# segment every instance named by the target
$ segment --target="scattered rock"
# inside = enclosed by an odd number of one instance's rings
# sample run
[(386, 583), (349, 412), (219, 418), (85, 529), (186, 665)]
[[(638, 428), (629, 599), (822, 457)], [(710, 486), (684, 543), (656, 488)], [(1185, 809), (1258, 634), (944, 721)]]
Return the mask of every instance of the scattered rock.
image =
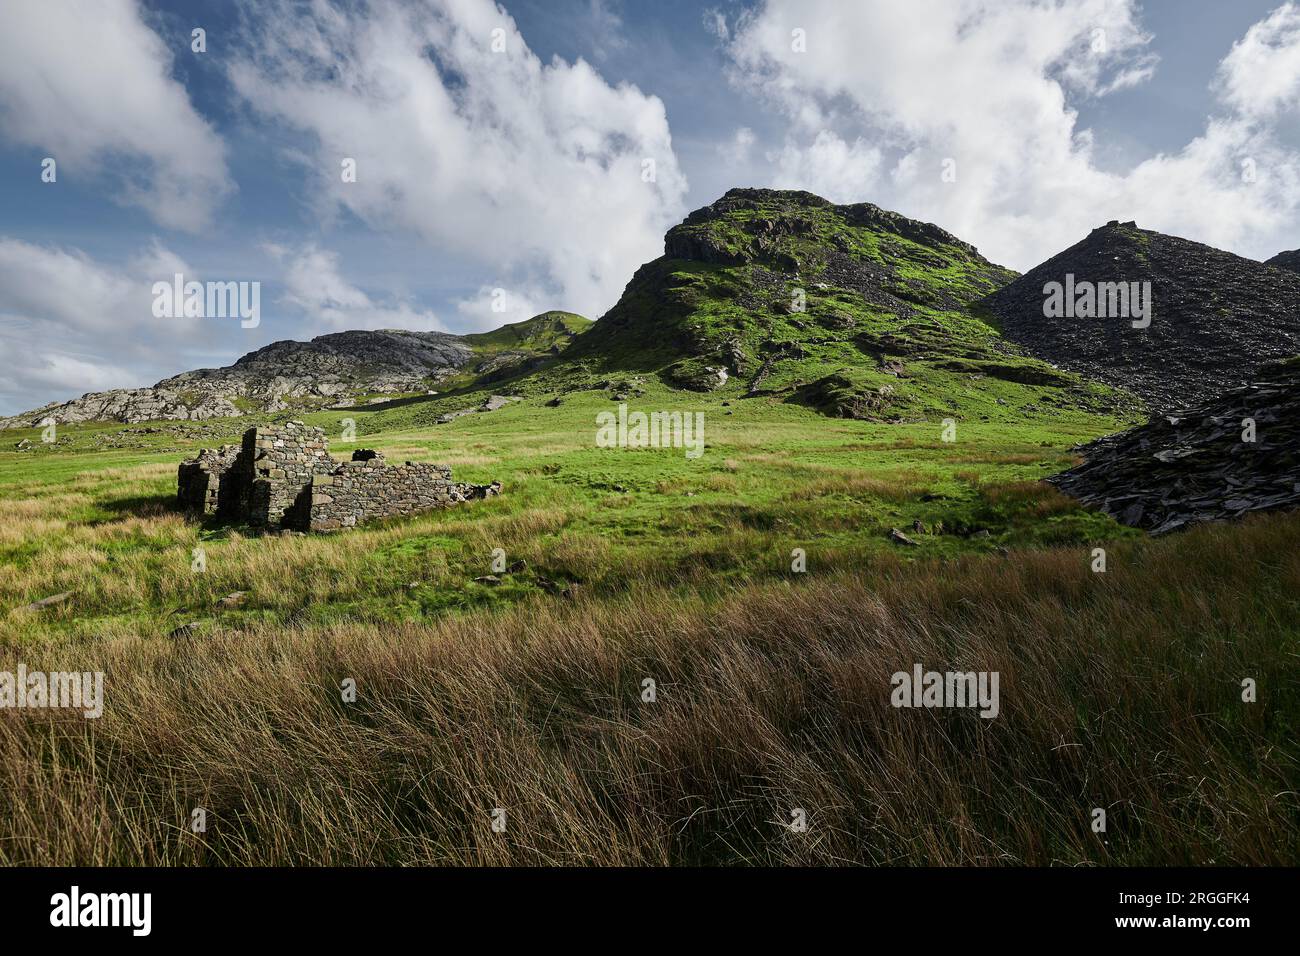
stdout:
[(918, 543), (907, 536), (900, 530), (895, 528), (890, 530), (888, 537), (891, 542), (902, 545), (909, 546), (918, 546)]
[(231, 609), (240, 607), (245, 603), (247, 594), (243, 591), (237, 591), (229, 594), (222, 598), (216, 603), (216, 607), (220, 609)]
[[(1300, 506), (1300, 358), (1262, 367), (1259, 380), (1179, 413), (1159, 416), (1143, 426), (1101, 439), (1079, 449), (1085, 463), (1047, 479), (1062, 491), (1124, 523), (1157, 535), (1199, 522), (1232, 518), (1251, 511)], [(1254, 421), (1255, 441), (1245, 441), (1247, 418)]]
[(70, 599), (75, 593), (75, 591), (66, 591), (36, 601), (22, 607), (20, 610), (30, 611), (37, 610), (63, 603)]
[(436, 420), (440, 424), (446, 424), (460, 417), (472, 414), (491, 412), (497, 410), (518, 399), (512, 397), (499, 395), (492, 395), (477, 407), (443, 414)]

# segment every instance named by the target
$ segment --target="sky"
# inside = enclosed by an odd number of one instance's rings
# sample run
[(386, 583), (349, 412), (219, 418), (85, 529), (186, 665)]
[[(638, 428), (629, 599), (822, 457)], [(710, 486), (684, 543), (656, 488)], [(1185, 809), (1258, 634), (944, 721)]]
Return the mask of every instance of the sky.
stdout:
[[(1300, 242), (1300, 3), (1268, 0), (727, 0), (703, 4), (664, 0), (255, 0), (0, 0), (0, 350), (0, 415), (107, 388), (144, 386), (186, 369), (224, 365), (267, 343), (362, 327), (477, 332), (554, 308), (597, 317), (614, 304), (637, 266), (662, 254), (663, 232), (734, 185), (806, 189), (839, 203), (868, 201), (945, 227), (998, 263), (1024, 271), (1116, 218), (1263, 259)], [(183, 281), (260, 283), (257, 325), (231, 318), (157, 317), (154, 284)]]

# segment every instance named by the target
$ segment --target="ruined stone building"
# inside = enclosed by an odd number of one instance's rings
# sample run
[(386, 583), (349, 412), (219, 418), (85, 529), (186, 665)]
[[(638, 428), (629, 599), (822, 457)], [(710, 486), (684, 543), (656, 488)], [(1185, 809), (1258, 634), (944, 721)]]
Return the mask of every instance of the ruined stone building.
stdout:
[(480, 485), (453, 482), (448, 466), (410, 462), (391, 466), (374, 450), (356, 450), (349, 461), (338, 461), (330, 455), (324, 430), (293, 420), (280, 426), (249, 428), (240, 444), (202, 450), (195, 458), (181, 462), (178, 472), (178, 501), (184, 509), (270, 530), (331, 531), (355, 526), (369, 520), (400, 515), (410, 515), (500, 493), (500, 484)]

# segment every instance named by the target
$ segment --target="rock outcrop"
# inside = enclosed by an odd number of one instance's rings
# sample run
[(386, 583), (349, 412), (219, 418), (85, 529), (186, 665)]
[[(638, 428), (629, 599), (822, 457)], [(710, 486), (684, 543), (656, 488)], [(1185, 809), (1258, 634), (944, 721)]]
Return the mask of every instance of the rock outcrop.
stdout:
[[(1065, 368), (1140, 395), (1153, 410), (1164, 411), (1196, 403), (1249, 381), (1263, 363), (1300, 353), (1300, 276), (1194, 242), (1138, 228), (1132, 223), (1111, 222), (988, 297), (984, 304), (992, 311), (1003, 334), (1037, 356)], [(1045, 317), (1046, 284), (1066, 282), (1069, 275), (1075, 283), (1150, 283), (1153, 308), (1149, 328), (1135, 328), (1128, 317)]]
[(218, 395), (188, 396), (161, 384), (151, 388), (119, 389), (87, 394), (67, 402), (53, 403), (20, 415), (0, 419), (0, 429), (43, 426), (52, 421), (57, 424), (71, 424), (89, 421), (113, 421), (131, 424), (160, 420), (182, 420), (199, 421), (242, 414), (240, 409), (226, 398)]
[(324, 431), (296, 420), (277, 427), (249, 428), (240, 445), (202, 450), (196, 458), (181, 463), (178, 470), (178, 501), (183, 509), (266, 530), (336, 531), (383, 517), (406, 516), (500, 493), (501, 484), (477, 485), (453, 482), (448, 466), (410, 461), (390, 467), (376, 450), (356, 450), (348, 462), (339, 462), (330, 455)]
[(1146, 425), (1096, 441), (1080, 449), (1085, 463), (1048, 479), (1061, 490), (1127, 524), (1160, 534), (1198, 522), (1236, 517), (1246, 512), (1300, 506), (1300, 359), (1266, 365), (1255, 383), (1233, 390), (1189, 410), (1158, 416)]
[(1264, 264), (1295, 272), (1300, 273), (1300, 249), (1285, 251), (1278, 254), (1267, 260)]
[(189, 371), (158, 382), (153, 388), (122, 389), (84, 395), (71, 401), (50, 404), (26, 413), (0, 420), (0, 427), (34, 427), (50, 419), (59, 424), (93, 421), (141, 422), (159, 420), (197, 420), (238, 416), (249, 410), (271, 414), (289, 407), (320, 404), (366, 393), (398, 394), (424, 392), (470, 363), (476, 353), (460, 337), (446, 333), (383, 330), (342, 332), (320, 336), (307, 342), (280, 341), (250, 353), (227, 367)]
[(482, 384), (510, 379), (534, 370), (565, 351), (592, 323), (571, 312), (549, 311), (489, 332), (463, 335), (400, 330), (350, 331), (322, 335), (307, 342), (279, 341), (243, 356), (231, 366), (188, 371), (159, 382), (152, 387), (89, 393), (71, 401), (57, 402), (0, 421), (0, 427), (36, 427), (50, 420), (62, 424), (96, 420), (135, 423), (167, 419), (192, 421), (249, 414), (269, 414), (291, 409), (338, 409), (379, 404), (398, 397), (431, 395), (449, 377), (477, 379)]

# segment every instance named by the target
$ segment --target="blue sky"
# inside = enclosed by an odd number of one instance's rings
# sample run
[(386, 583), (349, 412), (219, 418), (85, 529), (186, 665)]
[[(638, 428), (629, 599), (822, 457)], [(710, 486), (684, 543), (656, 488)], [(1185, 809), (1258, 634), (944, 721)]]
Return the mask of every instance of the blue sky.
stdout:
[[(609, 0), (396, 0), (325, 3), (52, 0), (7, 8), (0, 38), (0, 343), (15, 360), (0, 375), (0, 415), (100, 388), (142, 386), (189, 367), (224, 364), (268, 342), (351, 328), (399, 327), (475, 331), (557, 307), (597, 316), (612, 304), (638, 264), (661, 253), (663, 230), (736, 184), (806, 188), (839, 202), (869, 201), (945, 226), (1001, 263), (1024, 270), (1115, 217), (1262, 258), (1300, 245), (1300, 6), (1268, 0), (909, 0), (760, 0), (706, 4)], [(261, 324), (251, 329), (229, 320), (175, 321), (152, 316), (150, 286), (178, 271), (191, 279), (262, 283)], [(357, 183), (341, 182), (339, 163), (356, 159)], [(57, 181), (41, 181), (43, 158), (56, 159)], [(193, 28), (206, 30), (207, 51), (191, 50)]]

